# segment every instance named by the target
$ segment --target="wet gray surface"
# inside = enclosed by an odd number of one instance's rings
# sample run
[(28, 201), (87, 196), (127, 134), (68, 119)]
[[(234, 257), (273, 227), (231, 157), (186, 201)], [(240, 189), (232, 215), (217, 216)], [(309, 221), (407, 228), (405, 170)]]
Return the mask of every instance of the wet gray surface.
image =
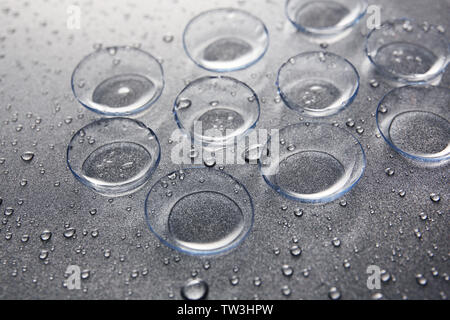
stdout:
[[(0, 212), (0, 298), (147, 299), (179, 299), (181, 286), (194, 275), (209, 283), (209, 299), (328, 299), (330, 288), (336, 287), (342, 299), (370, 299), (378, 291), (387, 299), (440, 299), (449, 296), (449, 208), (448, 165), (429, 167), (406, 160), (391, 150), (382, 138), (378, 138), (374, 115), (378, 100), (393, 87), (371, 69), (363, 51), (363, 35), (368, 32), (364, 21), (345, 38), (328, 46), (328, 50), (344, 56), (356, 66), (361, 76), (361, 88), (353, 104), (327, 121), (336, 123), (357, 135), (367, 154), (367, 170), (359, 184), (341, 199), (324, 205), (301, 204), (283, 198), (264, 183), (255, 165), (226, 166), (225, 170), (247, 186), (255, 205), (255, 222), (250, 236), (234, 250), (219, 256), (201, 258), (178, 253), (161, 244), (145, 225), (144, 200), (152, 185), (161, 177), (180, 167), (171, 163), (169, 138), (176, 127), (171, 110), (175, 97), (187, 81), (211, 73), (198, 68), (183, 52), (181, 36), (186, 23), (195, 15), (205, 10), (228, 5), (250, 11), (265, 21), (270, 33), (270, 47), (263, 59), (250, 68), (228, 74), (249, 84), (259, 95), (261, 102), (261, 118), (256, 128), (279, 128), (299, 121), (301, 117), (276, 99), (275, 77), (279, 66), (290, 57), (300, 52), (320, 49), (319, 44), (310, 41), (296, 31), (284, 16), (283, 1), (78, 1), (81, 11), (81, 30), (71, 30), (66, 27), (70, 2), (58, 1), (7, 1), (0, 2), (0, 159)], [(131, 197), (110, 198), (97, 195), (77, 181), (67, 168), (65, 156), (67, 144), (76, 131), (99, 116), (85, 109), (74, 99), (70, 85), (70, 77), (75, 66), (85, 55), (93, 51), (96, 43), (105, 45), (138, 45), (162, 60), (167, 83), (162, 96), (146, 113), (136, 117), (155, 131), (161, 143), (162, 153), (161, 163), (149, 182)], [(446, 0), (418, 1), (381, 1), (370, 1), (382, 7), (382, 20), (395, 17), (410, 17), (443, 26), (448, 40), (450, 3)], [(63, 286), (64, 274), (68, 265), (78, 265), (84, 271), (81, 290), (69, 290)], [(368, 290), (366, 268), (374, 264), (385, 270), (380, 290)], [(300, 256), (292, 256), (289, 249), (294, 245), (294, 239), (303, 250)], [(291, 277), (284, 276), (281, 268), (286, 263), (295, 270)], [(52, 232), (52, 238), (45, 243), (39, 237), (46, 228)], [(63, 235), (68, 225), (76, 230), (75, 237), (67, 238)], [(34, 151), (34, 158), (27, 162), (20, 158), (25, 151)], [(440, 202), (430, 200), (430, 193), (440, 194)], [(290, 297), (282, 295), (282, 288), (287, 285), (290, 289)], [(450, 86), (448, 71), (440, 84)], [(356, 123), (352, 129), (344, 124), (351, 117)], [(420, 273), (427, 280), (425, 285), (419, 284), (417, 277)], [(294, 215), (296, 207), (305, 211), (301, 218)], [(41, 261), (40, 256), (43, 249), (48, 250), (48, 257)], [(365, 129), (361, 135), (355, 132), (357, 125)], [(173, 35), (173, 41), (163, 41), (166, 35)], [(369, 84), (375, 78), (380, 85), (373, 87)], [(390, 167), (395, 173), (389, 176), (384, 171)], [(253, 284), (258, 276), (262, 282), (260, 286)]]

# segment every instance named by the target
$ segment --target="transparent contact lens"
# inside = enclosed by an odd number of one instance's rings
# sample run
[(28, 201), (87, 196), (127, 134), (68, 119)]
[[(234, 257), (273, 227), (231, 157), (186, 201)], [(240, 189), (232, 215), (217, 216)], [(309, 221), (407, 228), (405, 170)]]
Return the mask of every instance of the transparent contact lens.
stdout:
[(376, 118), (378, 127), (384, 139), (394, 150), (407, 157), (417, 160), (435, 162), (450, 159), (450, 89), (445, 87), (423, 86), (407, 86), (391, 90), (380, 102), (377, 111)]
[(97, 113), (114, 116), (129, 115), (143, 111), (156, 102), (162, 92), (164, 85), (163, 69), (160, 63), (149, 53), (133, 47), (111, 47), (97, 50), (84, 58), (75, 69), (72, 76), (72, 87), (74, 95), (83, 106)]
[(155, 134), (141, 122), (126, 118), (109, 118), (95, 121), (82, 128), (72, 137), (67, 150), (67, 163), (74, 176), (85, 185), (104, 195), (113, 196), (118, 196), (133, 192), (141, 186), (149, 179), (159, 163), (160, 155), (160, 145)]
[(367, 0), (333, 0), (329, 1), (313, 0), (287, 0), (285, 8), (287, 17), (296, 28), (303, 32), (315, 35), (333, 35), (341, 32), (357, 23), (364, 15), (367, 9)]
[(345, 130), (331, 124), (321, 123), (300, 123), (285, 127), (279, 131), (278, 137), (274, 136), (270, 137), (259, 163), (261, 172), (266, 182), (276, 191), (289, 198), (303, 202), (318, 203), (328, 202), (340, 197), (349, 191), (359, 180), (362, 176), (365, 168), (365, 155), (362, 147), (356, 138)]
[(347, 60), (337, 55), (330, 52), (315, 51), (313, 52), (305, 52), (291, 58), (281, 66), (278, 72), (277, 85), (280, 96), (288, 107), (305, 115), (316, 117), (328, 116), (338, 112), (350, 104), (356, 96), (359, 88), (359, 76), (355, 67)]
[(189, 22), (184, 31), (183, 40), (184, 45), (187, 55), (198, 65), (207, 70), (220, 72), (231, 71), (245, 68), (257, 62), (265, 53), (268, 47), (269, 41), (268, 32), (263, 22), (258, 18), (245, 11), (231, 8), (222, 8), (204, 12), (195, 17)]
[(248, 235), (253, 223), (253, 206), (251, 198), (245, 187), (231, 176), (221, 171), (208, 168), (191, 168), (173, 172), (159, 180), (152, 188), (147, 197), (145, 210), (147, 222), (150, 228), (162, 242), (174, 249), (191, 254), (205, 255), (221, 253), (235, 247)]
[(386, 76), (397, 81), (408, 83), (425, 83), (435, 78), (445, 70), (449, 60), (449, 45), (448, 41), (435, 27), (426, 25), (419, 25), (412, 21), (407, 19), (384, 22), (379, 29), (375, 29), (370, 32), (366, 40), (366, 53), (369, 59), (376, 69)]
[(223, 76), (207, 76), (195, 80), (190, 83), (180, 92), (175, 101), (173, 110), (178, 126), (196, 142), (205, 146), (219, 147), (234, 143), (239, 138), (246, 135), (256, 124), (259, 118), (260, 110), (260, 106), (258, 98), (255, 92), (248, 86), (244, 83), (234, 78)]

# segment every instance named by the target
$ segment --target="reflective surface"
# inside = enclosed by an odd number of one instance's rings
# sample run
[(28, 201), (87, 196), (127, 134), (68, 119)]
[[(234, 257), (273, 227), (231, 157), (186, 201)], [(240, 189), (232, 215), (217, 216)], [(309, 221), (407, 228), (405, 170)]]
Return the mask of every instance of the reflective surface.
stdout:
[[(270, 30), (270, 46), (264, 57), (251, 67), (230, 74), (254, 89), (260, 99), (261, 115), (256, 128), (281, 128), (301, 121), (298, 113), (286, 107), (277, 94), (275, 83), (279, 64), (300, 52), (321, 50), (319, 43), (311, 43), (286, 19), (283, 1), (238, 0), (152, 1), (78, 1), (81, 11), (81, 29), (67, 29), (67, 9), (71, 3), (58, 0), (21, 2), (5, 0), (0, 3), (0, 72), (0, 262), (0, 298), (144, 299), (183, 299), (181, 290), (195, 274), (209, 285), (207, 299), (330, 299), (337, 296), (343, 299), (441, 299), (448, 295), (448, 205), (448, 166), (426, 167), (407, 160), (388, 145), (378, 131), (375, 118), (378, 101), (395, 87), (373, 70), (364, 52), (364, 37), (368, 32), (364, 19), (345, 39), (328, 45), (327, 49), (351, 61), (359, 71), (361, 78), (359, 93), (351, 105), (328, 119), (357, 136), (367, 155), (367, 166), (364, 176), (352, 190), (341, 198), (326, 204), (308, 204), (284, 198), (265, 183), (256, 165), (226, 165), (224, 170), (245, 185), (252, 197), (255, 210), (255, 223), (247, 239), (234, 249), (222, 255), (203, 258), (180, 253), (162, 244), (146, 226), (143, 203), (151, 187), (162, 177), (179, 168), (170, 158), (177, 141), (170, 137), (177, 127), (171, 110), (176, 96), (191, 80), (204, 76), (207, 72), (194, 64), (184, 53), (181, 36), (187, 23), (201, 12), (223, 6), (241, 8), (261, 18)], [(75, 66), (88, 53), (93, 51), (99, 42), (104, 47), (121, 44), (137, 45), (161, 60), (165, 71), (166, 85), (161, 98), (137, 118), (156, 133), (161, 143), (161, 161), (148, 183), (131, 195), (113, 198), (100, 195), (78, 182), (67, 167), (65, 155), (69, 141), (76, 131), (101, 117), (78, 104), (71, 91), (70, 78)], [(370, 1), (382, 7), (382, 20), (405, 16), (418, 18), (443, 27), (446, 38), (450, 29), (445, 0), (423, 1), (381, 1)], [(79, 265), (82, 276), (80, 290), (70, 290), (63, 285), (69, 265)], [(378, 265), (382, 272), (381, 290), (367, 289), (368, 265)], [(200, 289), (186, 295), (193, 298), (204, 295), (204, 285)], [(443, 74), (441, 86), (449, 87), (449, 71)]]

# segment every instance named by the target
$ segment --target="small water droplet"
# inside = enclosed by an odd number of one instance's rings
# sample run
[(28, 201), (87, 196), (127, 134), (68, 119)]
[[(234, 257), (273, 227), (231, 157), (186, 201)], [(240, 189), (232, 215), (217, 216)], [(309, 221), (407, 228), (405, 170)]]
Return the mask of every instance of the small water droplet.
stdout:
[(434, 202), (436, 203), (440, 201), (440, 199), (441, 199), (439, 194), (433, 193), (430, 194), (430, 199)]
[(181, 292), (182, 297), (187, 300), (200, 300), (205, 299), (208, 293), (208, 285), (204, 280), (198, 279), (194, 279), (190, 280), (182, 287)]
[(336, 237), (331, 240), (333, 241), (331, 241), (333, 246), (336, 247), (340, 247), (341, 243), (340, 239), (339, 239)]
[(302, 251), (302, 249), (297, 245), (295, 245), (291, 247), (290, 250), (291, 255), (297, 257), (301, 255)]
[(304, 212), (303, 209), (297, 208), (294, 209), (294, 214), (296, 217), (300, 217), (303, 216)]
[(290, 266), (286, 264), (282, 266), (281, 270), (284, 276), (289, 277), (291, 277), (293, 275), (294, 271), (294, 269)]
[(417, 274), (416, 277), (416, 281), (419, 285), (424, 286), (426, 286), (428, 282), (424, 275), (422, 274)]
[(173, 41), (174, 40), (174, 36), (170, 34), (165, 35), (163, 37), (163, 41), (167, 43), (169, 43)]
[(34, 157), (34, 153), (30, 151), (26, 151), (28, 152), (24, 152), (21, 156), (21, 159), (26, 162), (31, 162)]
[(182, 109), (189, 108), (192, 104), (191, 100), (190, 100), (186, 98), (182, 98), (180, 99), (179, 99), (177, 103), (177, 107), (178, 109)]
[(46, 229), (41, 233), (40, 238), (41, 240), (45, 242), (46, 241), (50, 240), (52, 235), (52, 232), (50, 230)]
[(65, 238), (71, 238), (75, 235), (76, 231), (74, 228), (70, 227), (66, 229), (63, 234)]
[(370, 82), (369, 81), (371, 87), (375, 88), (379, 87), (379, 82), (375, 79), (371, 79)]
[(282, 294), (285, 296), (290, 296), (291, 294), (291, 289), (288, 287), (290, 286), (284, 285), (281, 290)]

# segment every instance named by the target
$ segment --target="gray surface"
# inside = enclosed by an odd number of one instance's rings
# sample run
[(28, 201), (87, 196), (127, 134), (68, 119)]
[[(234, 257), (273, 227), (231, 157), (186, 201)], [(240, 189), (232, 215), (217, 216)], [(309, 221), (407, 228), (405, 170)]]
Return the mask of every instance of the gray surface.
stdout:
[[(173, 100), (186, 81), (207, 74), (188, 59), (182, 48), (181, 35), (187, 21), (202, 10), (227, 5), (221, 1), (78, 1), (82, 9), (82, 30), (67, 30), (66, 23), (68, 1), (3, 1), (0, 6), (0, 157), (6, 160), (0, 167), (0, 189), (2, 220), (0, 227), (0, 298), (78, 298), (101, 299), (110, 298), (157, 299), (180, 298), (179, 288), (195, 273), (209, 283), (209, 298), (285, 299), (280, 289), (287, 284), (292, 292), (290, 299), (310, 298), (327, 299), (330, 287), (336, 286), (344, 299), (370, 298), (374, 292), (367, 289), (365, 271), (368, 265), (375, 264), (388, 271), (391, 277), (380, 290), (386, 298), (399, 299), (403, 297), (439, 299), (449, 294), (448, 272), (449, 237), (449, 209), (448, 166), (425, 168), (402, 158), (390, 149), (382, 138), (377, 138), (374, 114), (377, 102), (391, 86), (367, 68), (368, 62), (363, 53), (363, 37), (360, 31), (367, 32), (364, 22), (346, 38), (329, 46), (328, 50), (343, 55), (355, 64), (361, 75), (361, 89), (352, 106), (330, 119), (345, 128), (345, 120), (350, 117), (365, 129), (359, 137), (367, 154), (367, 168), (364, 177), (356, 187), (344, 197), (348, 204), (342, 208), (338, 200), (325, 205), (306, 205), (284, 199), (265, 184), (255, 166), (225, 167), (227, 171), (246, 185), (256, 205), (254, 229), (243, 244), (227, 254), (203, 259), (177, 253), (160, 244), (144, 223), (144, 199), (152, 184), (165, 174), (177, 168), (170, 161), (169, 136), (176, 127), (171, 111)], [(99, 116), (81, 107), (74, 99), (70, 87), (70, 76), (78, 61), (93, 50), (94, 43), (109, 45), (141, 43), (143, 49), (162, 59), (166, 77), (166, 87), (159, 101), (138, 118), (154, 130), (160, 139), (163, 152), (160, 166), (146, 186), (131, 197), (120, 197), (113, 200), (97, 195), (76, 181), (66, 166), (65, 152), (72, 133)], [(283, 61), (300, 52), (320, 48), (296, 32), (285, 17), (282, 1), (226, 1), (229, 5), (251, 11), (265, 22), (269, 30), (271, 43), (266, 56), (253, 67), (230, 74), (249, 84), (263, 100), (260, 128), (280, 127), (297, 121), (299, 117), (281, 103), (275, 103), (275, 73)], [(407, 16), (442, 25), (449, 33), (448, 16), (450, 5), (447, 0), (380, 1), (383, 19)], [(62, 285), (66, 268), (72, 263), (90, 271), (90, 277), (82, 282), (83, 290), (68, 291)], [(303, 252), (299, 258), (292, 257), (289, 252), (293, 237), (297, 237)], [(77, 239), (65, 239), (63, 233), (66, 222), (77, 230)], [(51, 241), (45, 245), (38, 237), (46, 227), (54, 233)], [(285, 262), (295, 268), (292, 278), (284, 277), (280, 268)], [(35, 151), (33, 162), (27, 164), (19, 158), (24, 151)], [(47, 266), (38, 258), (42, 248), (50, 249)], [(423, 273), (429, 282), (425, 287), (416, 282), (416, 273)], [(299, 219), (292, 214), (295, 207), (303, 208), (305, 214)], [(429, 197), (432, 192), (441, 194), (441, 202), (433, 203)], [(2, 216), (4, 209), (10, 206), (16, 210), (11, 217)], [(380, 87), (372, 88), (368, 83), (373, 77), (380, 81)], [(233, 275), (240, 277), (239, 285), (232, 286), (229, 279)], [(338, 249), (330, 243), (335, 236), (342, 242)], [(167, 43), (162, 38), (168, 34), (174, 35), (174, 41)], [(384, 171), (388, 167), (395, 169), (394, 176), (387, 176)], [(256, 276), (263, 280), (259, 288), (252, 283)], [(111, 258), (104, 258), (103, 249), (111, 249)], [(140, 271), (137, 279), (130, 279), (134, 269)], [(433, 266), (440, 273), (436, 278), (430, 273)], [(423, 222), (419, 217), (425, 211), (429, 219)], [(308, 278), (301, 273), (304, 268), (310, 268)], [(98, 229), (99, 237), (90, 236), (93, 229)], [(415, 236), (416, 227), (422, 234), (422, 240)], [(22, 235), (30, 235), (27, 243), (21, 241)], [(346, 258), (352, 267), (345, 269), (343, 264)], [(400, 188), (406, 191), (405, 198), (398, 195)], [(282, 252), (277, 256), (272, 252), (276, 246)], [(207, 271), (203, 266), (206, 260), (212, 265)], [(442, 84), (450, 84), (447, 72)], [(21, 179), (27, 179), (27, 186), (20, 186)], [(88, 211), (94, 208), (98, 211), (93, 217)], [(9, 241), (4, 238), (9, 231), (13, 235)], [(20, 125), (24, 128), (19, 132), (15, 129)], [(148, 275), (141, 274), (146, 267)]]

